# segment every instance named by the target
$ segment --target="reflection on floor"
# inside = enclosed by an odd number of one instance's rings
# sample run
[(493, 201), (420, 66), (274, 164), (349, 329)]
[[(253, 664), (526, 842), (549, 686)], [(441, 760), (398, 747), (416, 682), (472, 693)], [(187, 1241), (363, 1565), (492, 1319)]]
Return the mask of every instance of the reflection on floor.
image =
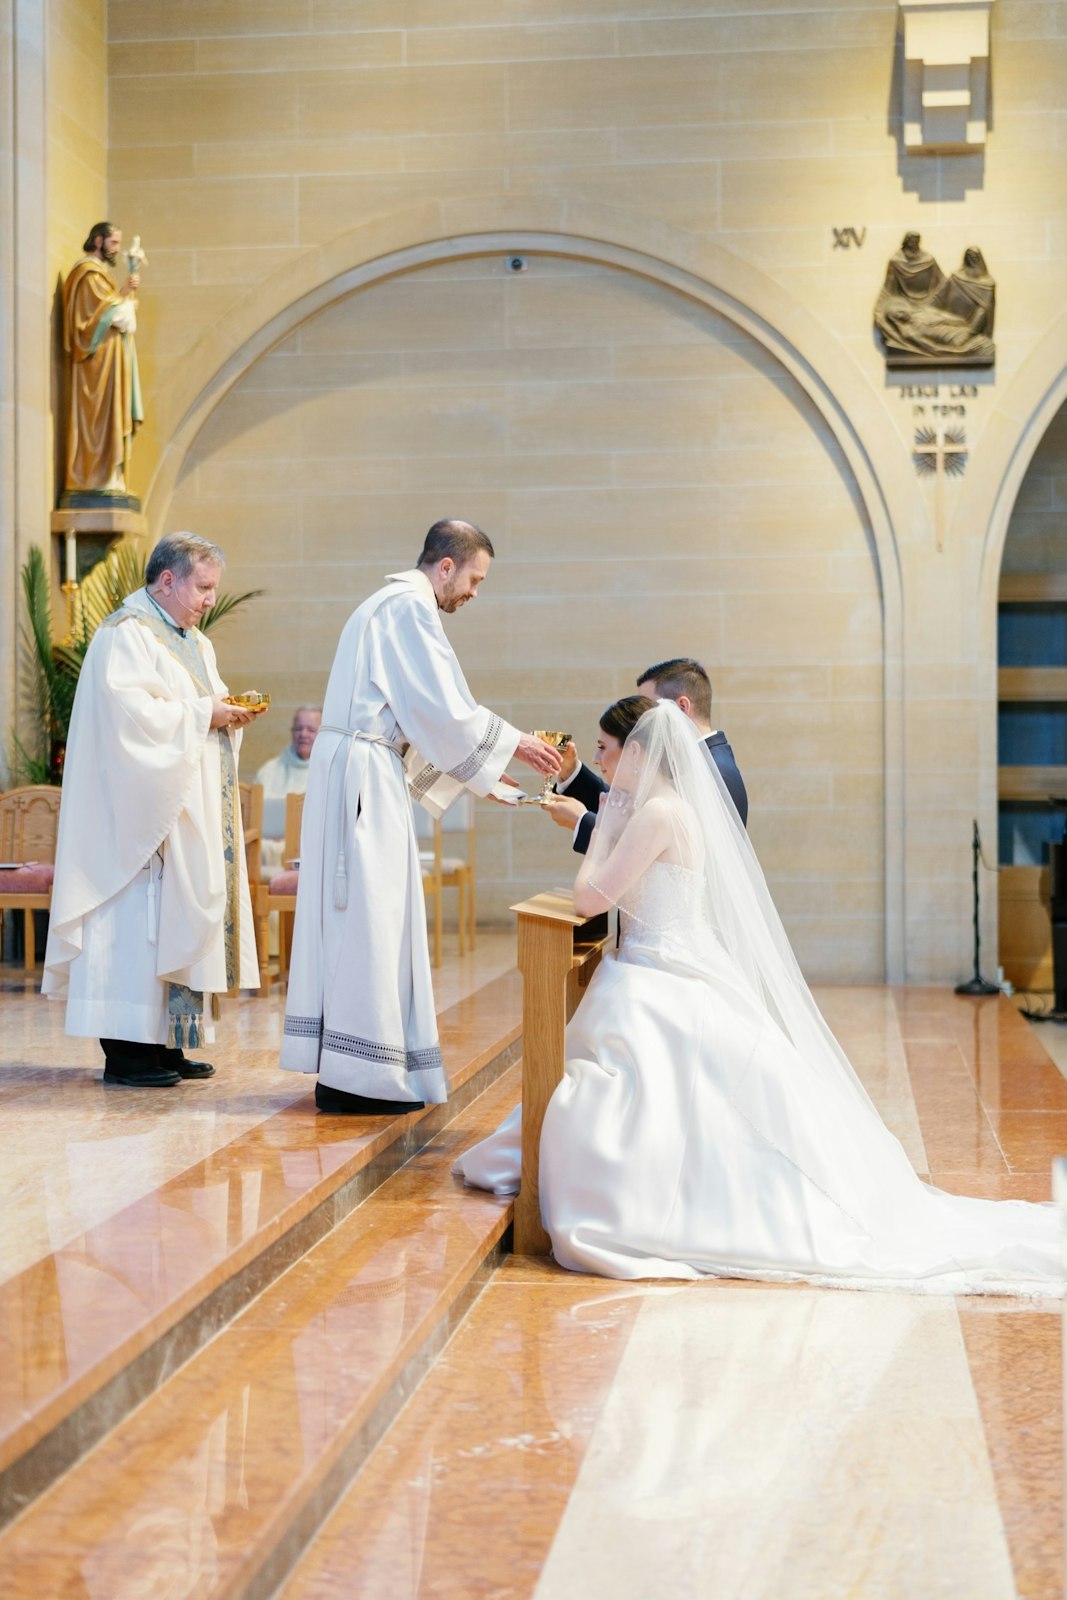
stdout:
[[(285, 998), (223, 1000), (216, 1045), (190, 1054), (215, 1061), (215, 1079), (187, 1082), (172, 1091), (151, 1092), (102, 1087), (103, 1055), (96, 1041), (64, 1037), (62, 1005), (44, 1001), (18, 969), (5, 968), (0, 983), (0, 1114), (8, 1131), (0, 1180), (0, 1279), (6, 1278), (205, 1159), (308, 1095), (314, 1081), (277, 1069)], [(514, 935), (492, 931), (481, 935), (477, 951), (461, 959), (452, 953), (434, 980), (438, 1009), (442, 1011), (514, 966)], [(61, 1113), (62, 1136), (57, 1138), (57, 1115)]]
[(1037, 991), (1030, 993), (1016, 992), (1013, 1002), (1022, 1015), (1028, 1012), (1045, 1020), (1035, 1020), (1030, 1023), (1041, 1043), (1066, 1077), (1067, 1075), (1067, 1020), (1051, 1021), (1051, 1013), (1063, 1019), (1065, 1013), (1055, 1011), (1055, 998), (1052, 991)]
[[(12, 976), (0, 994), (0, 1097), (7, 1133), (0, 1189), (0, 1515), (0, 1590), (12, 1600), (131, 1600), (277, 1594), (287, 1600), (490, 1596), (630, 1600), (661, 1593), (768, 1600), (1054, 1597), (1062, 1592), (1060, 1324), (1049, 1305), (728, 1284), (619, 1286), (501, 1254), (510, 1204), (459, 1187), (449, 1173), (454, 1156), (516, 1103), (518, 994), (510, 935), (443, 969), (438, 996), (454, 1103), (394, 1124), (315, 1116), (306, 1083), (275, 1070), (282, 1001), (235, 1001), (224, 1019), (215, 1081), (164, 1092), (103, 1090), (93, 1046), (63, 1039), (59, 1015)], [(972, 1003), (937, 990), (824, 989), (828, 1019), (917, 1167), (949, 1190), (1047, 1199), (1051, 1156), (1067, 1150), (1067, 1085), (1032, 1030), (1000, 999)]]

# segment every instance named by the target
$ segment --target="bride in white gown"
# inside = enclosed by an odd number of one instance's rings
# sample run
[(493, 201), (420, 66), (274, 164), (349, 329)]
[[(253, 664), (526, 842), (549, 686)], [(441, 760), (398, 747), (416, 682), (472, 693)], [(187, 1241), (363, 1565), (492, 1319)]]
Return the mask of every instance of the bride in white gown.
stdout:
[[(622, 1279), (717, 1276), (946, 1293), (1062, 1294), (1058, 1215), (1053, 1205), (957, 1197), (922, 1182), (880, 1116), (819, 1012), (797, 964), (752, 848), (713, 762), (679, 709), (665, 701), (643, 715), (628, 738), (575, 887), (575, 909), (588, 916), (619, 905), (623, 932), (617, 953), (606, 953), (566, 1032), (566, 1072), (546, 1111), (540, 1149), (540, 1207), (556, 1260), (568, 1269)], [(468, 1183), (506, 1193), (518, 1189), (519, 1112), (455, 1164)]]

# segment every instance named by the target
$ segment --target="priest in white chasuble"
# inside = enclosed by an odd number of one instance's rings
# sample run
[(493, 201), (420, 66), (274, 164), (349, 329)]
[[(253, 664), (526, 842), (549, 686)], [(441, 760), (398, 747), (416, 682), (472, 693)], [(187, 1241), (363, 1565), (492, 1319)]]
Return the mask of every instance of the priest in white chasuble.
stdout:
[(184, 1079), (211, 1076), (210, 1063), (187, 1060), (183, 1051), (212, 1039), (212, 998), (231, 988), (259, 985), (237, 781), (238, 730), (254, 713), (226, 702), (212, 646), (196, 625), (214, 603), (223, 560), (219, 547), (196, 535), (181, 532), (162, 539), (149, 557), (145, 585), (99, 626), (87, 650), (72, 711), (66, 754), (43, 994), (67, 998), (66, 1033), (99, 1038), (105, 1055), (104, 1081), (138, 1087), (169, 1087)]
[(559, 771), (559, 756), (531, 734), (521, 733), (472, 698), (440, 620), (475, 598), (495, 552), (488, 536), (469, 522), (441, 521), (430, 529), (416, 568), (393, 576), (355, 611), (342, 632), (326, 692), (321, 729), (314, 746), (303, 815), (300, 874), (281, 1064), (284, 1069), (318, 1074), (316, 1101), (322, 1110), (361, 1114), (396, 1113), (447, 1100), (448, 1084), (439, 1048), (413, 801), (439, 815), (464, 787), (483, 797), (492, 791), (513, 757), (545, 775)]

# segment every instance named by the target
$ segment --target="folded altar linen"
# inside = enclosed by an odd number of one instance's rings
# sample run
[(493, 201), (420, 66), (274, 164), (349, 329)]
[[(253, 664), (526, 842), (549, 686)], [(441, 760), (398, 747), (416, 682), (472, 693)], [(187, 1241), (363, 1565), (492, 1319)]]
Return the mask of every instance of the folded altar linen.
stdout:
[(514, 806), (526, 801), (529, 797), (524, 790), (506, 783), (502, 779), (498, 781), (489, 792), (489, 798)]

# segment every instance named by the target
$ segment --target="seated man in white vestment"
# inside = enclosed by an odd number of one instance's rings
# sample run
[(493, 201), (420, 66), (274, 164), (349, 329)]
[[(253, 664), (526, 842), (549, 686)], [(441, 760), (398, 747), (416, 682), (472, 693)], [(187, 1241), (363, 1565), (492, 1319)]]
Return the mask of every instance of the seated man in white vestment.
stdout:
[(287, 1070), (317, 1073), (316, 1102), (322, 1110), (368, 1114), (404, 1112), (447, 1100), (448, 1086), (438, 1041), (413, 801), (439, 816), (465, 787), (480, 796), (490, 795), (513, 757), (547, 776), (559, 772), (559, 755), (532, 734), (519, 732), (472, 698), (441, 621), (475, 598), (494, 554), (490, 538), (469, 522), (441, 521), (430, 529), (416, 568), (393, 576), (355, 611), (342, 632), (327, 688), (321, 730), (314, 746), (303, 816), (300, 874), (281, 1065)]
[(196, 625), (214, 604), (224, 557), (218, 547), (197, 535), (181, 533), (162, 538), (149, 557), (145, 584), (97, 628), (84, 659), (72, 712), (65, 760), (50, 924), (42, 993), (67, 998), (66, 1033), (99, 1038), (105, 1055), (104, 1083), (163, 1088), (214, 1073), (210, 1063), (186, 1060), (183, 1046), (197, 1047), (214, 1036), (210, 1020), (220, 991), (258, 986), (253, 921), (246, 871), (237, 775), (238, 731), (255, 713), (226, 702), (212, 646)]
[(290, 730), (290, 743), (285, 750), (263, 764), (256, 773), (255, 781), (263, 787), (264, 801), (262, 833), (262, 863), (268, 879), (280, 868), (285, 829), (286, 795), (306, 793), (311, 753), (322, 719), (322, 710), (320, 706), (302, 705), (295, 710)]

